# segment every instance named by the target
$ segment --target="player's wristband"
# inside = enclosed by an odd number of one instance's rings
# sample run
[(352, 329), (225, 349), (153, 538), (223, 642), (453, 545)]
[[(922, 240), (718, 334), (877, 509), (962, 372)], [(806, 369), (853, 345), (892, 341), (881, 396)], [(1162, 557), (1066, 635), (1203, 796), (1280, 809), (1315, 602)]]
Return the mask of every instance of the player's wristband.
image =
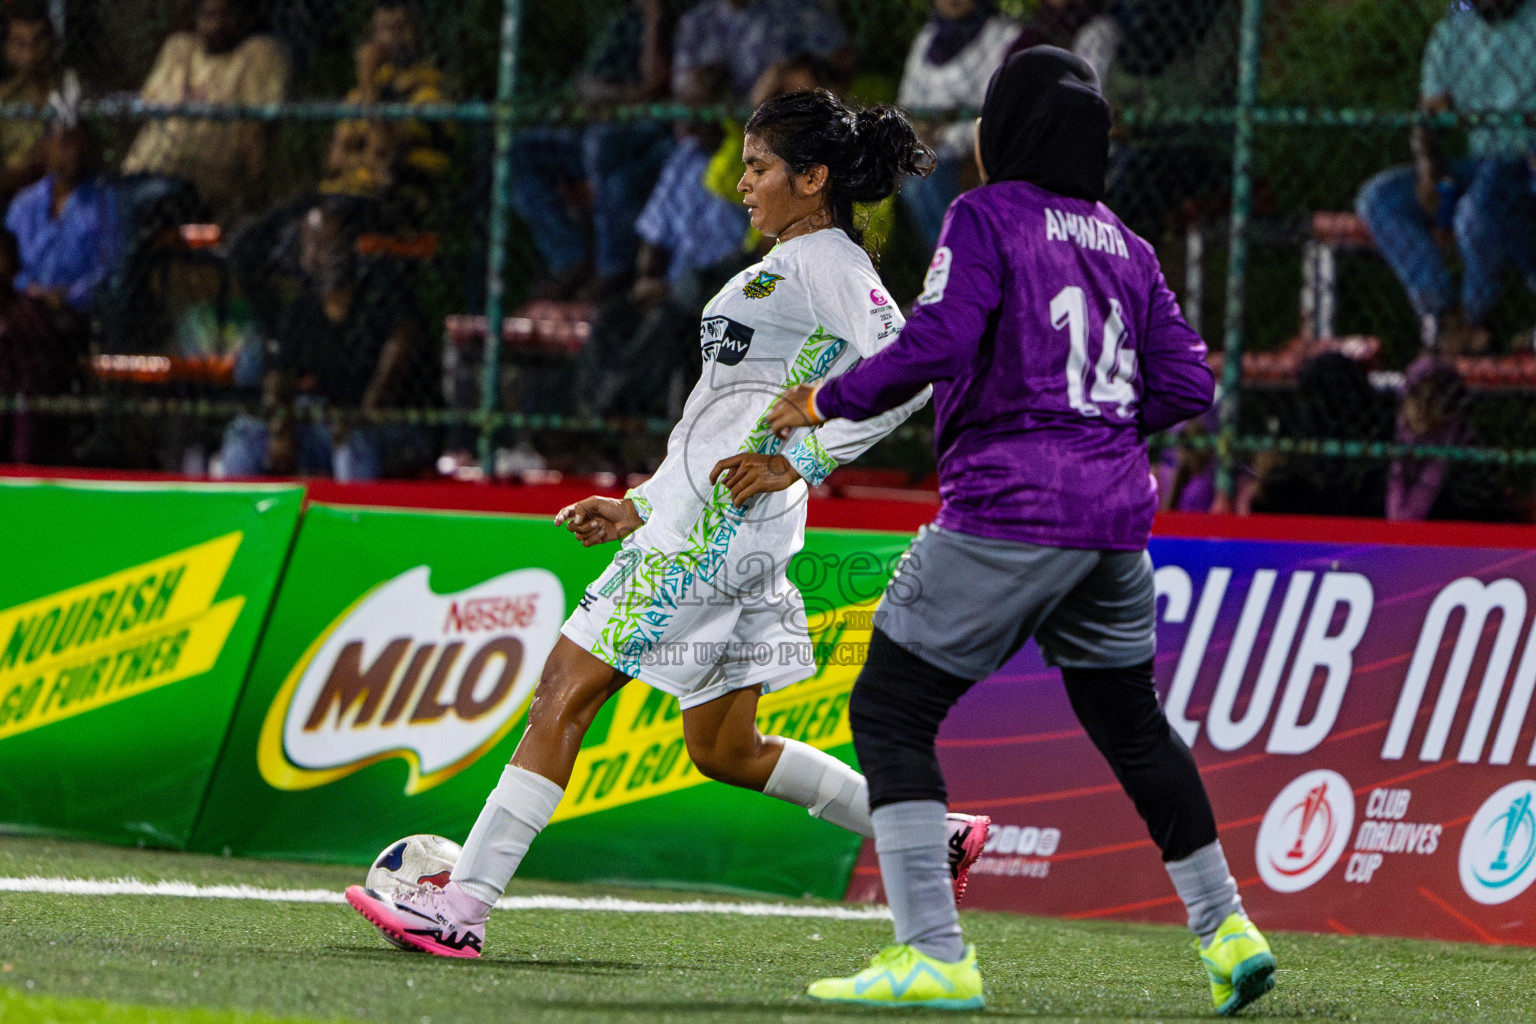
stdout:
[(825, 422), (827, 418), (822, 414), (818, 408), (816, 399), (824, 384), (819, 383), (813, 387), (809, 397), (809, 404), (812, 417), (818, 421), (818, 425)]

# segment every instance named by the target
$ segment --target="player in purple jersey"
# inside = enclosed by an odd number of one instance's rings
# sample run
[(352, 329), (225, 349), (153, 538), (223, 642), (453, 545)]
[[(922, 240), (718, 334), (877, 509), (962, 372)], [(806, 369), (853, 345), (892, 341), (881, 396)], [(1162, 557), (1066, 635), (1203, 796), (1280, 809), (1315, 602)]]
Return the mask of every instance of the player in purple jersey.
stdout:
[(1144, 438), (1210, 408), (1214, 387), (1202, 340), (1183, 320), (1152, 250), (1101, 203), (1111, 116), (1090, 65), (1064, 50), (1039, 46), (1011, 57), (991, 78), (978, 131), (977, 155), (985, 184), (952, 203), (917, 307), (897, 341), (840, 377), (787, 391), (769, 415), (774, 430), (879, 415), (932, 383), (942, 508), (911, 546), (875, 616), (872, 644), (849, 705), (856, 749), (867, 776), (876, 847), (898, 941), (855, 976), (816, 981), (809, 994), (823, 1000), (963, 1009), (984, 1005), (974, 947), (965, 946), (946, 879), (943, 825), (947, 794), (935, 751), (935, 735), (947, 712), (975, 681), (993, 673), (1033, 635), (1047, 662), (1060, 668), (1075, 713), (1144, 818), (1188, 914), (1220, 1014), (1231, 1014), (1270, 989), (1275, 963), (1267, 942), (1247, 918), (1220, 845), (1213, 813), (1192, 755), (1160, 710), (1153, 682), (1155, 596), (1147, 543), (1157, 499)]

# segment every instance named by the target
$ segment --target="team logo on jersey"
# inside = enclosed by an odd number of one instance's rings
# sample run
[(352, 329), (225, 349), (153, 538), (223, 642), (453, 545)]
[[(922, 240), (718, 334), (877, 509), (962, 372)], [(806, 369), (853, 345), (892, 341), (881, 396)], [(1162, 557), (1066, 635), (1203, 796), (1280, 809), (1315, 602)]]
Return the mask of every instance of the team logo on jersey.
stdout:
[(1536, 798), (1536, 782), (1518, 781), (1501, 788), (1485, 801), (1469, 823), (1460, 849), (1459, 872), (1463, 888), (1472, 899), (1484, 905), (1498, 905), (1520, 896), (1536, 879)]
[(755, 278), (743, 285), (743, 295), (750, 299), (758, 299), (765, 298), (772, 294), (778, 282), (783, 280), (783, 276), (760, 271)]
[(746, 355), (754, 334), (754, 329), (725, 316), (706, 317), (701, 324), (701, 345), (704, 361), (716, 360), (720, 365), (731, 366), (739, 364)]
[(1338, 773), (1328, 770), (1313, 770), (1295, 779), (1276, 796), (1263, 819), (1258, 836), (1255, 857), (1261, 878), (1273, 890), (1286, 893), (1304, 890), (1323, 878), (1335, 865), (1350, 839), (1355, 807), (1353, 793), (1347, 781)]

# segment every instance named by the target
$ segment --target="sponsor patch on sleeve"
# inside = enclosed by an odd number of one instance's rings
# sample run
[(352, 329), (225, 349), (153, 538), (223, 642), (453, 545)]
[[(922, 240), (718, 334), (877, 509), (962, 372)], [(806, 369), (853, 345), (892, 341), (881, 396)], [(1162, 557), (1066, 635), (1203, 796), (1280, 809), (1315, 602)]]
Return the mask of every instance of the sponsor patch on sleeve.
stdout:
[(924, 289), (916, 301), (920, 306), (936, 303), (943, 299), (949, 278), (952, 264), (952, 252), (946, 245), (936, 250), (924, 281)]

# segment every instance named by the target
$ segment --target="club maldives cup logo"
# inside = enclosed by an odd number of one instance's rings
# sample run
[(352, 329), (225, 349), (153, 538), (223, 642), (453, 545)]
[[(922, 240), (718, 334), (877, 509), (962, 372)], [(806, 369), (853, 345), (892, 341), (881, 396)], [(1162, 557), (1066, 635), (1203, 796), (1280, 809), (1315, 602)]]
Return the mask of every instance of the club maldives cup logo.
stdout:
[(1258, 834), (1255, 857), (1261, 878), (1273, 890), (1286, 893), (1304, 890), (1323, 878), (1339, 859), (1351, 836), (1355, 808), (1353, 793), (1347, 781), (1338, 773), (1328, 770), (1314, 770), (1294, 780), (1279, 793), (1266, 812)]
[(327, 627), (292, 668), (266, 715), (258, 744), (258, 764), (263, 778), (277, 789), (300, 790), (326, 784), (382, 760), (398, 756), (410, 766), (405, 792), (412, 794), (431, 789), (474, 762), (510, 731), (531, 695), (564, 616), (564, 592), (558, 578), (548, 570), (528, 568), (506, 573), (457, 593), (440, 595), (431, 590), (429, 566), (419, 566), (373, 588)]
[(1502, 904), (1522, 894), (1536, 878), (1536, 782), (1522, 780), (1500, 788), (1483, 803), (1468, 825), (1459, 853), (1459, 874), (1464, 890), (1473, 900), (1485, 905)]

